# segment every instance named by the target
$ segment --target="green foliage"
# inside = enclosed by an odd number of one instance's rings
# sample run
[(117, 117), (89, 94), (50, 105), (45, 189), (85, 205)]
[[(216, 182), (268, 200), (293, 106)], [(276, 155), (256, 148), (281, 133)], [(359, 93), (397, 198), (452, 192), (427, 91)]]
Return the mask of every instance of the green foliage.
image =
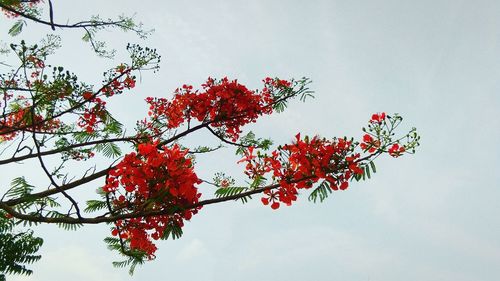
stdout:
[(126, 257), (126, 259), (122, 261), (116, 261), (112, 263), (114, 267), (119, 268), (129, 267), (129, 274), (132, 276), (137, 265), (142, 265), (147, 259), (147, 254), (141, 251), (132, 250), (123, 243), (119, 238), (111, 237), (107, 237), (103, 240), (107, 244), (107, 248), (113, 251), (118, 251), (121, 255)]
[(129, 270), (129, 274), (132, 275), (133, 275), (134, 272), (137, 265), (142, 265), (145, 261), (145, 259), (141, 257), (140, 253), (138, 256), (134, 256), (132, 255), (128, 256), (126, 260), (120, 261), (116, 261), (112, 262), (113, 266), (117, 268), (122, 268), (130, 266)]
[[(234, 186), (235, 180), (231, 177), (227, 176), (223, 173), (216, 173), (214, 177), (214, 181), (213, 185), (219, 188), (215, 191), (214, 196), (217, 198), (225, 198), (231, 196), (237, 195), (255, 188), (258, 187), (259, 182), (255, 185), (250, 185), (250, 187), (242, 187)], [(241, 200), (242, 203), (246, 203), (252, 196), (245, 196), (234, 200)]]
[(33, 190), (34, 186), (27, 183), (26, 179), (23, 177), (16, 177), (18, 178), (14, 178), (11, 182), (11, 186), (5, 194), (6, 198), (18, 198), (28, 196)]
[(89, 200), (85, 203), (87, 203), (87, 206), (84, 210), (84, 212), (89, 213), (95, 212), (99, 210), (105, 209), (107, 207), (107, 203), (105, 201), (95, 200)]
[(151, 34), (153, 30), (144, 30), (142, 23), (137, 23), (130, 17), (122, 15), (116, 20), (111, 19), (103, 20), (100, 16), (96, 15), (92, 16), (90, 22), (91, 26), (84, 28), (85, 33), (82, 38), (83, 41), (90, 43), (95, 53), (99, 56), (107, 58), (113, 58), (117, 50), (112, 49), (108, 49), (106, 44), (104, 41), (98, 40), (96, 36), (98, 32), (107, 28), (118, 28), (125, 32), (129, 31), (133, 31), (139, 38), (144, 39), (150, 34)]
[(316, 203), (318, 199), (320, 201), (318, 202), (323, 202), (333, 192), (328, 182), (324, 181), (312, 191), (308, 198), (308, 200), (313, 202)]
[[(67, 231), (72, 230), (70, 231), (74, 231), (83, 226), (82, 224), (63, 223), (56, 223), (57, 226)], [(69, 216), (67, 214), (63, 214), (56, 211), (48, 211), (47, 214), (48, 217), (55, 218), (65, 218)]]
[(42, 245), (43, 241), (41, 238), (33, 236), (33, 231), (20, 232), (16, 233), (14, 231), (14, 223), (12, 219), (6, 218), (6, 214), (4, 211), (0, 211), (0, 280), (5, 280), (5, 274), (12, 274), (31, 275), (32, 271), (25, 266), (31, 264), (32, 264), (40, 259), (41, 255), (34, 255)]
[(241, 146), (237, 147), (236, 154), (243, 155), (247, 147), (252, 146), (256, 148), (264, 150), (268, 150), (273, 143), (270, 139), (255, 138), (256, 136), (251, 130), (250, 132), (243, 136), (241, 138), (240, 142)]
[(376, 173), (376, 169), (375, 165), (373, 161), (370, 161), (370, 162), (366, 164), (360, 165), (360, 167), (363, 171), (363, 174), (358, 175), (356, 173), (352, 179), (356, 180), (357, 181), (369, 179), (371, 178), (371, 174), (374, 173), (372, 174)]
[(273, 108), (276, 112), (281, 113), (286, 109), (288, 100), (290, 98), (299, 96), (299, 99), (304, 102), (308, 98), (313, 96), (314, 91), (310, 90), (308, 86), (312, 81), (308, 78), (303, 77), (302, 79), (298, 80), (292, 80), (291, 82), (292, 84), (290, 88), (285, 88), (281, 89), (274, 95), (275, 103), (273, 104)]
[(19, 20), (9, 29), (8, 34), (12, 36), (16, 36), (22, 32), (23, 26), (27, 23), (23, 20)]
[[(189, 151), (191, 154), (206, 153), (212, 152), (217, 150), (223, 147), (222, 145), (219, 145), (215, 147), (204, 146), (200, 146), (190, 149), (189, 150)], [(187, 147), (183, 147), (183, 149), (188, 149)]]
[(170, 237), (174, 240), (179, 239), (183, 234), (183, 232), (182, 227), (181, 227), (174, 222), (172, 220), (169, 224), (169, 225), (165, 230), (162, 237), (161, 238), (162, 240), (166, 240)]
[(55, 199), (51, 197), (37, 198), (33, 198), (31, 194), (34, 188), (34, 186), (28, 183), (24, 177), (17, 177), (12, 180), (11, 186), (5, 194), (4, 197), (13, 199), (22, 198), (27, 200), (23, 203), (15, 205), (16, 210), (25, 212), (34, 205), (38, 205), (40, 208), (44, 206), (55, 207), (59, 207), (60, 205)]
[(137, 44), (128, 44), (126, 47), (132, 61), (132, 66), (135, 68), (139, 68), (144, 69), (148, 67), (147, 69), (151, 69), (155, 72), (160, 68), (159, 64), (161, 60), (161, 56), (157, 53), (156, 49), (152, 49), (148, 47), (142, 47)]
[(117, 120), (106, 110), (107, 111), (104, 111), (103, 121), (105, 122), (104, 132), (108, 134), (118, 135), (122, 133), (123, 131), (123, 124), (121, 123)]
[[(224, 187), (217, 189), (215, 192), (215, 197), (218, 198), (223, 198), (235, 195), (237, 195), (249, 190), (248, 188), (244, 187)], [(241, 200), (243, 204), (244, 203), (248, 202), (249, 199), (251, 199), (251, 196), (245, 196), (234, 200)]]
[(110, 142), (108, 143), (103, 143), (95, 145), (94, 149), (98, 152), (101, 152), (105, 157), (110, 158), (117, 157), (121, 155), (122, 153), (120, 148), (114, 143)]
[(266, 184), (267, 180), (265, 177), (261, 176), (256, 176), (253, 180), (249, 185), (249, 189), (255, 189), (262, 186)]

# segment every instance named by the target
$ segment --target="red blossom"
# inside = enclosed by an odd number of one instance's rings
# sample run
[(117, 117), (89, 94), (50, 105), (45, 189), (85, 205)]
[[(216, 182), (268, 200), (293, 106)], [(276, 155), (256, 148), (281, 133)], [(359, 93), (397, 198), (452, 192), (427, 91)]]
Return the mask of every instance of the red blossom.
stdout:
[(380, 113), (377, 113), (373, 114), (371, 119), (370, 122), (373, 123), (380, 123), (384, 121), (386, 117), (386, 113), (384, 112)]
[(83, 93), (82, 96), (85, 100), (91, 100), (92, 96), (93, 98), (93, 94), (94, 93), (90, 92), (87, 91)]
[(265, 176), (266, 173), (272, 173), (271, 178), (275, 181), (279, 183), (279, 187), (272, 191), (264, 191), (265, 196), (262, 200), (263, 204), (267, 205), (271, 203), (271, 208), (276, 209), (280, 206), (279, 202), (289, 205), (296, 201), (299, 189), (309, 189), (321, 179), (326, 180), (330, 184), (330, 188), (334, 190), (340, 189), (345, 190), (348, 186), (348, 181), (353, 174), (362, 174), (363, 172), (356, 161), (360, 156), (358, 153), (352, 153), (354, 147), (353, 143), (344, 139), (340, 139), (328, 140), (315, 137), (311, 139), (307, 137), (301, 138), (300, 134), (296, 134), (296, 139), (294, 143), (282, 146), (281, 148), (272, 152), (270, 156), (255, 156), (252, 154), (253, 148), (249, 148), (245, 153), (246, 156), (238, 162), (246, 162), (246, 174), (252, 178)]
[(85, 100), (90, 100), (90, 104), (89, 102), (84, 112), (80, 117), (77, 124), (82, 128), (84, 128), (87, 133), (92, 133), (96, 131), (98, 124), (103, 123), (102, 119), (105, 115), (106, 107), (106, 102), (99, 98), (92, 98), (92, 93), (88, 92), (85, 92), (82, 94)]
[(135, 87), (135, 83), (136, 83), (135, 79), (129, 76), (127, 76), (124, 80), (123, 82), (124, 86), (125, 87), (129, 89), (133, 88)]
[[(271, 104), (273, 100), (270, 93), (266, 91), (259, 92), (250, 90), (236, 80), (230, 81), (227, 77), (217, 81), (209, 77), (206, 82), (202, 86), (202, 90), (193, 90), (193, 87), (189, 85), (184, 85), (180, 88), (176, 89), (174, 97), (171, 101), (163, 98), (147, 98), (146, 100), (150, 106), (150, 110), (147, 114), (154, 120), (160, 120), (165, 118), (167, 127), (172, 129), (178, 127), (188, 120), (195, 119), (201, 122), (208, 122), (212, 128), (223, 128), (227, 136), (234, 141), (238, 139), (242, 126), (256, 121), (259, 116), (272, 113), (272, 108)], [(286, 84), (284, 79), (281, 83)]]
[(41, 132), (54, 132), (59, 128), (61, 124), (60, 120), (56, 119), (51, 119), (45, 120), (43, 116), (39, 114), (37, 114), (34, 116), (31, 115), (31, 109), (28, 104), (25, 104), (26, 107), (21, 108), (13, 112), (8, 113), (4, 117), (0, 119), (0, 141), (6, 141), (11, 140), (15, 138), (21, 130), (19, 128), (35, 130)]
[[(124, 159), (113, 169), (109, 173), (103, 191), (118, 197), (114, 202), (115, 208), (119, 209), (123, 206), (132, 206), (136, 210), (160, 210), (177, 206), (181, 207), (196, 204), (201, 196), (196, 187), (201, 181), (194, 172), (192, 160), (186, 157), (188, 150), (183, 150), (177, 145), (170, 147), (163, 146), (159, 147), (158, 142), (140, 143), (137, 148), (138, 152), (125, 155)], [(198, 209), (186, 210), (181, 214), (158, 216), (124, 220), (120, 229), (120, 233), (127, 233), (131, 248), (142, 250), (152, 256), (156, 248), (150, 239), (160, 238), (170, 222), (180, 226), (183, 220), (189, 220)], [(121, 186), (127, 196), (116, 195)]]
[(400, 156), (405, 152), (405, 147), (403, 146), (398, 145), (400, 144), (395, 143), (388, 149), (388, 153), (392, 156), (396, 158)]
[(381, 144), (379, 140), (375, 140), (371, 135), (367, 134), (366, 133), (363, 137), (363, 143), (360, 144), (361, 149), (366, 150), (370, 153), (374, 153), (380, 146), (380, 144)]

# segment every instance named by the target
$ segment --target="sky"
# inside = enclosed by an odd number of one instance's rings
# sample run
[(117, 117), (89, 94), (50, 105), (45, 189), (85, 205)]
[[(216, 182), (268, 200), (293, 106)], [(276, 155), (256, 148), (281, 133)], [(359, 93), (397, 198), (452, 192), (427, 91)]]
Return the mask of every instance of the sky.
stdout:
[[(417, 154), (394, 159), (385, 156), (377, 161), (377, 174), (369, 181), (352, 184), (348, 190), (336, 193), (322, 204), (312, 204), (303, 193), (296, 204), (274, 211), (262, 205), (256, 196), (251, 203), (230, 202), (206, 207), (186, 225), (182, 239), (158, 243), (157, 259), (137, 269), (131, 278), (126, 271), (110, 266), (117, 256), (107, 250), (102, 240), (110, 231), (105, 225), (89, 226), (75, 232), (68, 232), (51, 225), (35, 229), (45, 240), (41, 261), (32, 266), (36, 274), (29, 277), (11, 276), (10, 280), (130, 280), (215, 280), (219, 281), (316, 280), (375, 281), (420, 280), (491, 281), (500, 279), (500, 198), (499, 181), (500, 97), (500, 2), (479, 0), (365, 1), (216, 1), (60, 1), (54, 0), (55, 21), (74, 22), (98, 14), (106, 18), (122, 14), (131, 15), (156, 31), (144, 42), (128, 32), (104, 31), (98, 35), (119, 51), (115, 60), (99, 59), (79, 38), (83, 35), (77, 31), (55, 31), (63, 37), (63, 47), (52, 59), (53, 64), (62, 64), (79, 74), (80, 79), (98, 84), (102, 73), (125, 57), (124, 47), (129, 41), (157, 48), (163, 59), (159, 73), (143, 72), (136, 89), (113, 104), (116, 115), (131, 126), (146, 113), (145, 96), (170, 96), (174, 89), (183, 84), (199, 85), (209, 76), (237, 79), (251, 88), (259, 88), (264, 77), (311, 77), (315, 98), (303, 103), (294, 100), (285, 113), (265, 118), (250, 128), (261, 136), (271, 137), (277, 144), (290, 142), (297, 132), (310, 135), (363, 137), (361, 129), (375, 112), (400, 113), (404, 118), (405, 130), (416, 126), (422, 138)], [(241, 176), (242, 167), (235, 164), (238, 159), (229, 148), (217, 154), (199, 158), (195, 172), (208, 179), (218, 170)], [(2, 17), (0, 21), (1, 40), (37, 40), (52, 30), (31, 23), (18, 38), (8, 38), (6, 34), (12, 22)], [(208, 137), (200, 133), (187, 141), (204, 144)], [(21, 169), (7, 171), (9, 175), (38, 169), (26, 165)], [(79, 192), (86, 196), (93, 194), (97, 184)], [(212, 190), (208, 187), (199, 187), (208, 198)], [(2, 183), (11, 181), (2, 173)]]

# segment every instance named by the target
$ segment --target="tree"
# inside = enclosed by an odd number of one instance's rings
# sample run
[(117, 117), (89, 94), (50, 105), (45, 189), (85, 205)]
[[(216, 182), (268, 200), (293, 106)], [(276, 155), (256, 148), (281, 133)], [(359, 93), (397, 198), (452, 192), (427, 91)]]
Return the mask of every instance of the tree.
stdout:
[[(282, 112), (293, 98), (303, 101), (312, 96), (308, 78), (286, 80), (266, 77), (260, 90), (251, 90), (236, 80), (210, 78), (198, 88), (188, 85), (178, 87), (171, 98), (147, 97), (148, 116), (138, 121), (135, 128), (125, 128), (111, 113), (107, 105), (116, 96), (125, 94), (135, 87), (137, 72), (149, 70), (156, 71), (161, 58), (155, 50), (135, 45), (126, 46), (131, 59), (105, 72), (102, 85), (94, 86), (83, 82), (75, 75), (61, 66), (51, 66), (49, 58), (59, 46), (59, 38), (51, 33), (44, 41), (33, 46), (23, 41), (9, 45), (18, 64), (0, 75), (1, 94), (0, 143), (3, 147), (0, 164), (7, 166), (21, 161), (37, 163), (48, 182), (30, 182), (27, 177), (14, 178), (10, 187), (3, 188), (0, 200), (0, 236), (5, 237), (0, 244), (0, 271), (6, 273), (31, 274), (25, 266), (41, 258), (36, 253), (42, 243), (41, 239), (33, 236), (33, 230), (16, 230), (15, 225), (56, 224), (66, 229), (75, 229), (87, 224), (108, 224), (112, 234), (104, 240), (109, 248), (124, 256), (125, 260), (113, 264), (120, 267), (130, 266), (132, 272), (136, 265), (155, 258), (156, 248), (155, 240), (181, 237), (183, 224), (207, 205), (233, 200), (249, 201), (252, 195), (260, 194), (262, 203), (276, 209), (283, 205), (289, 206), (298, 199), (299, 192), (309, 192), (309, 201), (324, 201), (332, 192), (347, 189), (351, 181), (368, 179), (376, 170), (373, 160), (384, 153), (394, 157), (415, 152), (419, 139), (415, 129), (399, 138), (395, 132), (403, 117), (382, 112), (372, 114), (361, 141), (345, 137), (328, 139), (317, 136), (303, 136), (299, 133), (291, 143), (275, 147), (271, 140), (259, 137), (251, 132), (242, 133), (244, 126), (257, 121), (261, 116)], [(53, 21), (53, 4), (47, 0), (49, 19), (43, 20), (40, 0), (0, 0), (0, 6), (6, 15), (17, 20), (8, 32), (14, 36), (23, 31), (27, 21), (32, 21), (54, 29), (78, 29), (83, 31), (83, 40), (89, 43), (97, 55), (112, 58), (114, 52), (107, 50), (105, 43), (96, 39), (99, 30), (116, 27), (143, 37), (149, 33), (129, 17), (121, 17), (117, 20), (102, 20), (98, 17), (72, 24), (60, 24)], [(232, 177), (223, 173), (216, 174), (212, 180), (198, 178), (194, 170), (194, 157), (200, 153), (216, 153), (223, 145), (234, 147), (245, 167), (248, 184), (240, 184)], [(183, 143), (184, 137), (204, 129), (221, 142), (217, 147), (189, 147)], [(71, 193), (89, 184), (100, 186), (94, 199), (87, 201), (85, 206)], [(214, 186), (214, 195), (207, 199), (197, 190), (200, 185)], [(68, 168), (76, 162), (83, 168), (81, 173)], [(106, 158), (106, 166), (99, 165)]]

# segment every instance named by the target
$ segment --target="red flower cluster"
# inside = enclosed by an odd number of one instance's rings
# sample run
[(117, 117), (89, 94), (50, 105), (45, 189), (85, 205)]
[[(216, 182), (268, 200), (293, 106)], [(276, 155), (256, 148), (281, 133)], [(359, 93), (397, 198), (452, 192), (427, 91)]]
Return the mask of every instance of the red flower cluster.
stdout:
[[(46, 132), (53, 132), (60, 127), (60, 121), (56, 119), (45, 120), (42, 116), (37, 114), (33, 118), (31, 112), (31, 108), (25, 107), (17, 110), (17, 111), (9, 113), (5, 117), (0, 119), (0, 141), (6, 141), (14, 139), (20, 131), (25, 131)], [(17, 128), (24, 128), (20, 129)]]
[(105, 107), (106, 103), (99, 98), (92, 98), (92, 93), (88, 92), (84, 92), (83, 95), (84, 99), (88, 100), (93, 102), (95, 104), (89, 103), (88, 107), (86, 108), (84, 113), (80, 117), (78, 123), (79, 126), (85, 129), (87, 133), (93, 133), (96, 129), (98, 124), (101, 123), (103, 118), (105, 114)]
[[(124, 89), (129, 89), (134, 88), (136, 83), (135, 78), (135, 76), (131, 76), (130, 73), (131, 69), (123, 65), (119, 65), (114, 71), (118, 74), (123, 76), (119, 76), (117, 77), (122, 77), (124, 79), (119, 80), (121, 79), (116, 78), (112, 80), (111, 81), (108, 86), (103, 88), (102, 91), (107, 97), (113, 96), (113, 95), (122, 93)], [(123, 77), (124, 74), (124, 78)]]
[[(79, 127), (85, 128), (86, 132), (93, 133), (97, 128), (98, 124), (104, 122), (102, 121), (105, 117), (106, 107), (105, 108), (106, 102), (96, 96), (99, 95), (88, 91), (82, 93), (83, 99), (89, 103), (84, 113), (80, 116), (78, 123)], [(125, 77), (121, 80), (117, 78), (112, 80), (109, 84), (110, 85), (105, 87), (101, 90), (103, 94), (108, 97), (121, 93), (125, 89), (130, 89), (135, 87), (135, 77), (129, 75), (130, 69), (126, 69), (119, 66), (115, 71), (120, 74), (126, 73)]]
[[(248, 90), (250, 89), (234, 80), (230, 81), (227, 77), (217, 81), (209, 77), (207, 82), (202, 85), (202, 91), (194, 91), (192, 86), (184, 85), (176, 90), (174, 98), (170, 101), (163, 98), (147, 98), (146, 100), (150, 106), (149, 114), (153, 120), (157, 120), (166, 119), (166, 124), (168, 128), (176, 128), (187, 120), (196, 119), (201, 122), (209, 122), (211, 127), (224, 127), (226, 133), (233, 141), (237, 140), (241, 131), (241, 127), (251, 122), (255, 122), (260, 115), (272, 113), (272, 108), (273, 96), (266, 86), (262, 92)], [(290, 82), (283, 80), (266, 78), (267, 83), (283, 88), (290, 87)]]
[(396, 158), (400, 156), (405, 152), (405, 147), (403, 146), (398, 145), (400, 144), (395, 143), (388, 149), (388, 153), (392, 156)]
[(366, 133), (363, 137), (363, 143), (360, 144), (361, 149), (366, 150), (370, 153), (372, 153), (376, 151), (380, 146), (381, 144), (379, 140), (375, 140), (371, 135), (367, 134)]
[(372, 115), (372, 117), (370, 121), (372, 123), (380, 123), (384, 121), (386, 117), (386, 113), (384, 112), (380, 113), (377, 113)]
[[(131, 248), (146, 252), (151, 258), (156, 248), (150, 239), (160, 239), (168, 227), (173, 224), (182, 227), (184, 219), (189, 220), (199, 209), (184, 210), (183, 212), (174, 214), (175, 210), (197, 203), (201, 195), (195, 185), (202, 183), (194, 172), (192, 160), (186, 157), (188, 150), (183, 150), (177, 145), (170, 147), (162, 146), (160, 150), (157, 142), (139, 144), (137, 148), (138, 153), (128, 153), (117, 166), (109, 172), (103, 191), (111, 194), (113, 198), (113, 205), (115, 210), (148, 211), (173, 211), (169, 214), (125, 220), (116, 225), (116, 234), (120, 234), (122, 238), (129, 240)], [(119, 189), (120, 185), (125, 191)]]
[(266, 77), (266, 78), (262, 80), (266, 87), (264, 91), (266, 91), (266, 89), (273, 88), (289, 88), (293, 85), (292, 84), (290, 81), (274, 78)]
[(280, 206), (280, 202), (290, 205), (297, 199), (298, 189), (306, 189), (310, 188), (321, 179), (325, 179), (333, 190), (345, 190), (348, 186), (348, 181), (353, 174), (362, 174), (363, 170), (358, 165), (355, 160), (361, 155), (352, 153), (354, 146), (351, 142), (344, 139), (340, 139), (328, 140), (315, 137), (311, 139), (307, 138), (301, 139), (299, 133), (294, 143), (286, 145), (272, 152), (271, 156), (253, 155), (253, 147), (247, 150), (244, 157), (241, 161), (247, 162), (246, 169), (246, 174), (252, 178), (260, 177), (269, 172), (272, 172), (272, 178), (275, 182), (279, 183), (279, 187), (275, 190), (268, 190), (264, 192), (267, 196), (261, 200), (267, 206), (270, 202), (272, 208), (276, 209)]

